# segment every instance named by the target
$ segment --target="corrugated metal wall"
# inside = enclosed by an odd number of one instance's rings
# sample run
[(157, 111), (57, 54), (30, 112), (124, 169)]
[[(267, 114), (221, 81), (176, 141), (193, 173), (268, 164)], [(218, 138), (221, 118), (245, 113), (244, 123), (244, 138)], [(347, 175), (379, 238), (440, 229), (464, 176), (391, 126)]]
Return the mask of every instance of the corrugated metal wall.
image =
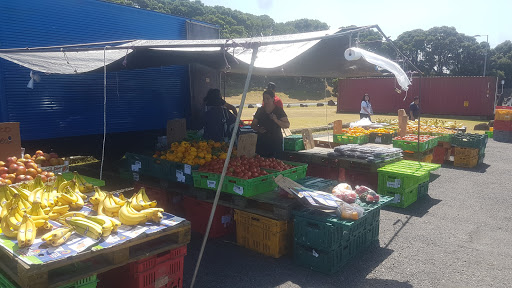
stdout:
[[(0, 1), (0, 48), (35, 47), (133, 39), (186, 39), (186, 19), (149, 11), (93, 0), (18, 0), (16, 1)], [(30, 71), (13, 63), (0, 59), (0, 121), (12, 121), (21, 122), (21, 134), (23, 140), (42, 139), (103, 133), (103, 74), (85, 75), (41, 75), (41, 82), (35, 84), (34, 90), (26, 88)], [(188, 116), (190, 108), (188, 76), (188, 66), (175, 66), (170, 67), (107, 73), (107, 132), (134, 131), (165, 128), (167, 119)]]
[[(494, 106), (497, 78), (493, 77), (423, 77), (421, 85), (421, 113), (437, 115), (478, 116), (492, 116), (494, 112)], [(337, 112), (359, 113), (362, 97), (366, 93), (370, 94), (373, 111), (377, 114), (396, 113), (398, 109), (409, 109), (409, 105), (418, 94), (420, 86), (419, 79), (415, 77), (408, 91), (395, 91), (400, 88), (394, 78), (367, 78), (339, 79), (339, 85), (338, 105)]]

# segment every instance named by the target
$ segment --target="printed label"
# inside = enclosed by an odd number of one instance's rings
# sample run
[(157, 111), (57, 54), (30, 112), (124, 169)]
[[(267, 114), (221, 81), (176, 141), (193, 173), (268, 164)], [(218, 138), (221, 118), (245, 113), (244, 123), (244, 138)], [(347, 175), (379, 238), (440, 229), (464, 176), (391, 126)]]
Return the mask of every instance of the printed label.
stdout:
[(394, 199), (393, 197), (392, 203), (399, 203), (401, 201), (401, 197), (400, 194), (395, 194)]
[(135, 181), (139, 181), (139, 174), (137, 173), (133, 173), (133, 178)]
[(234, 185), (233, 191), (238, 194), (241, 195), (242, 195), (244, 191), (242, 190), (244, 190), (243, 187), (236, 185)]
[(176, 170), (176, 174), (177, 182), (183, 182), (184, 184), (185, 180), (185, 177), (183, 173), (184, 172), (180, 170)]
[(190, 175), (191, 173), (191, 166), (189, 164), (185, 164), (184, 167), (184, 173)]
[(207, 180), (207, 184), (208, 188), (216, 188), (216, 181), (212, 180)]

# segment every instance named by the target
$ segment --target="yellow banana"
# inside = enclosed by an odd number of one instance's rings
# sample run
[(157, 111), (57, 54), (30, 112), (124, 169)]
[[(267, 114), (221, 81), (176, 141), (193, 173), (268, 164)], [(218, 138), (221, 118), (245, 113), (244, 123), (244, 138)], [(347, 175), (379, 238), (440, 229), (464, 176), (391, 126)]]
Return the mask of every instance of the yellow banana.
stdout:
[(140, 224), (140, 221), (138, 221), (130, 219), (126, 219), (125, 216), (122, 215), (125, 215), (120, 213), (118, 219), (119, 217), (120, 222), (125, 225), (134, 226)]
[(126, 203), (127, 200), (123, 193), (119, 193), (119, 198), (121, 201), (125, 201)]
[(97, 206), (97, 210), (96, 210), (98, 215), (105, 215), (103, 205), (103, 200), (102, 202), (101, 200)]
[(56, 179), (53, 185), (53, 189), (51, 190), (58, 190), (59, 187), (62, 183), (66, 182), (66, 181), (63, 176), (62, 173), (57, 173)]
[(60, 194), (64, 192), (66, 188), (70, 186), (72, 183), (69, 181), (65, 181), (63, 182), (58, 186), (57, 191)]
[(132, 208), (138, 211), (142, 210), (143, 208), (142, 204), (139, 203), (137, 199), (139, 195), (138, 191), (137, 193), (133, 195), (127, 203), (129, 202)]
[(24, 216), (23, 220), (20, 225), (18, 230), (17, 237), (18, 246), (21, 248), (28, 246), (26, 242), (27, 242), (26, 238), (27, 222), (28, 217), (26, 217)]
[(43, 219), (32, 219), (35, 226), (37, 228), (43, 227), (47, 221)]
[(17, 214), (17, 207), (16, 205), (11, 207), (9, 212), (7, 216), (7, 222), (10, 227), (14, 230), (19, 230), (20, 224), (21, 226), (21, 221), (16, 218)]
[(140, 213), (136, 211), (131, 207), (130, 203), (126, 203), (123, 207), (122, 206), (119, 212), (119, 218), (121, 222), (122, 223), (126, 225), (136, 225), (136, 224), (140, 223), (144, 223), (148, 219), (147, 218), (146, 214)]
[(5, 236), (9, 238), (13, 238), (17, 237), (18, 230), (11, 230), (11, 227), (9, 226), (8, 219), (8, 213), (1, 218), (0, 228), (2, 232)]
[(60, 217), (64, 218), (73, 217), (77, 217), (86, 218), (88, 215), (82, 212), (68, 212), (64, 214)]
[(84, 205), (84, 201), (79, 195), (74, 192), (70, 192), (72, 193), (76, 196), (74, 197), (77, 201), (73, 203), (70, 204), (70, 207), (75, 210), (80, 210)]
[[(44, 235), (43, 237), (49, 234), (51, 234), (48, 236), (48, 240), (53, 239), (59, 239), (69, 232), (73, 230), (73, 228), (71, 227), (61, 227)], [(47, 241), (46, 239), (45, 241)]]
[(26, 222), (25, 241), (26, 246), (29, 246), (33, 244), (35, 239), (37, 228), (33, 220), (26, 214), (24, 215), (24, 219), (27, 218)]
[[(111, 234), (113, 227), (113, 225), (111, 221), (107, 218), (107, 219), (96, 216), (89, 216), (85, 218), (92, 221), (96, 223), (102, 227), (102, 236), (107, 236)], [(105, 217), (107, 216), (102, 216)]]
[(42, 189), (43, 188), (38, 188), (34, 190), (30, 193), (30, 194), (28, 198), (28, 201), (32, 203), (35, 201), (41, 202), (41, 199), (37, 199), (38, 194)]
[(111, 213), (119, 211), (121, 207), (116, 204), (113, 198), (112, 194), (110, 194), (106, 196), (103, 201), (103, 205), (104, 209)]
[(91, 237), (89, 238), (95, 239), (99, 239), (103, 233), (102, 230), (101, 226), (96, 223), (84, 218), (76, 217), (72, 217), (74, 218), (70, 218), (66, 219), (66, 222), (74, 228), (76, 232), (84, 236)]
[(73, 231), (70, 231), (67, 233), (59, 239), (52, 239), (50, 242), (51, 245), (55, 247), (55, 246), (59, 246), (66, 242), (69, 238), (71, 235)]
[(116, 232), (118, 227), (122, 226), (121, 225), (121, 222), (114, 218), (106, 216), (98, 215), (99, 216), (94, 216), (102, 219), (109, 220), (112, 224), (112, 232)]
[(53, 224), (49, 223), (51, 222), (45, 221), (45, 225), (44, 223), (43, 228), (45, 230), (49, 230), (53, 229)]
[(19, 187), (17, 187), (15, 191), (20, 194), (21, 198), (22, 198), (27, 201), (28, 201), (28, 198), (31, 193), (29, 190)]
[(160, 223), (163, 218), (163, 214), (161, 212), (157, 212), (157, 213), (153, 215), (151, 219), (152, 219), (152, 221), (156, 223)]
[(63, 214), (67, 212), (70, 208), (69, 206), (63, 205), (61, 206), (56, 206), (51, 209), (51, 212), (54, 213)]
[(31, 209), (28, 212), (29, 215), (34, 216), (41, 216), (45, 215), (45, 214), (41, 206), (41, 203), (36, 201), (37, 202), (33, 202)]
[(59, 218), (60, 216), (60, 214), (54, 212), (50, 212), (48, 215), (50, 220), (55, 220)]

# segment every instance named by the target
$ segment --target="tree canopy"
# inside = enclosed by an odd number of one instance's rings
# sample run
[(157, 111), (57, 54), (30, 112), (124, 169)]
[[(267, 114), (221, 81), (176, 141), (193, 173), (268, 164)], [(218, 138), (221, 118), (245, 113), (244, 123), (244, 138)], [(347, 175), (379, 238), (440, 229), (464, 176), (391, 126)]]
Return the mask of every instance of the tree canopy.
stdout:
[[(487, 67), (486, 76), (495, 76), (505, 79), (508, 87), (512, 86), (512, 43), (508, 40), (491, 49), (486, 41), (478, 42), (476, 38), (459, 32), (453, 27), (442, 26), (432, 28), (428, 30), (416, 29), (401, 33), (393, 43), (424, 75), (479, 76), (483, 74), (484, 61), (487, 53)], [(330, 29), (327, 24), (318, 20), (310, 19), (300, 19), (279, 24), (267, 15), (259, 16), (220, 6), (206, 6), (199, 0), (106, 0), (106, 1), (198, 20), (217, 25), (220, 29), (221, 38), (238, 38), (301, 33)], [(379, 32), (371, 30), (353, 35), (352, 43), (356, 43), (361, 47), (396, 61), (407, 71), (414, 70), (390, 44), (385, 42)]]

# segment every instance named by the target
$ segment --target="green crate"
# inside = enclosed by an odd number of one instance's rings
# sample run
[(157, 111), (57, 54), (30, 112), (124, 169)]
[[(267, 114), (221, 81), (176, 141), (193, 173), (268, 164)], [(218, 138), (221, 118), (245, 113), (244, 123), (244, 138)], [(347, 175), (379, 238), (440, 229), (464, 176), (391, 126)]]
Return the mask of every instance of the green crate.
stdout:
[(0, 287), (5, 288), (17, 288), (17, 286), (13, 285), (7, 278), (0, 273)]
[(425, 181), (427, 182), (420, 183), (418, 186), (417, 198), (421, 198), (427, 195), (428, 195), (429, 181)]
[(400, 191), (392, 190), (387, 188), (381, 189), (379, 189), (379, 194), (390, 197), (393, 197), (393, 201), (388, 205), (399, 207), (401, 208), (405, 208), (407, 207), (416, 201), (418, 197), (418, 185), (415, 185), (407, 189)]
[(87, 277), (77, 281), (71, 284), (65, 285), (58, 288), (95, 288), (97, 285), (98, 281), (96, 275), (92, 275), (94, 276)]
[(455, 146), (471, 148), (481, 148), (486, 146), (488, 139), (488, 138), (487, 134), (478, 134), (464, 133), (466, 134), (460, 133), (458, 133), (453, 136), (452, 140), (452, 144)]
[(209, 189), (213, 190), (217, 190), (220, 180), (220, 174), (207, 172), (193, 171), (192, 174), (194, 187), (199, 188)]
[(140, 163), (140, 167), (138, 171), (140, 174), (168, 180), (175, 182), (176, 180), (176, 164), (177, 163), (149, 156), (142, 155), (130, 153), (126, 153), (125, 158), (126, 156), (131, 169), (131, 165), (136, 165)]
[(385, 166), (378, 169), (378, 193), (385, 195), (381, 192), (386, 190), (386, 193), (395, 192), (399, 193), (404, 192), (412, 187), (415, 187), (419, 184), (429, 180), (430, 172), (439, 168), (442, 165), (431, 163), (426, 163), (407, 160), (403, 160)]
[(344, 144), (343, 143), (342, 141), (344, 134), (333, 134), (333, 142), (338, 143)]
[(305, 148), (302, 135), (292, 135), (284, 138), (284, 150), (287, 151), (297, 151), (304, 150)]
[(190, 185), (194, 185), (193, 172), (199, 168), (199, 165), (191, 165), (180, 163), (174, 163), (175, 167), (175, 182), (179, 182), (184, 183)]
[[(393, 148), (400, 148), (405, 151), (417, 152), (418, 150), (418, 142), (416, 141), (396, 140), (394, 139), (392, 140), (393, 144)], [(430, 148), (432, 144), (429, 139), (429, 141), (419, 142), (419, 152), (422, 152), (427, 150), (430, 149)]]
[(343, 246), (333, 250), (325, 250), (316, 248), (296, 242), (294, 242), (294, 263), (300, 266), (308, 268), (312, 270), (327, 274), (332, 274), (340, 271), (343, 267), (351, 258), (349, 246)]
[(339, 182), (335, 180), (319, 178), (317, 177), (306, 176), (306, 177), (302, 179), (296, 180), (296, 182), (306, 188), (318, 191), (321, 191), (331, 193), (333, 187), (334, 188), (337, 184), (338, 186)]
[(268, 175), (260, 176), (255, 178), (249, 179), (242, 179), (230, 176), (226, 176), (224, 182), (222, 191), (232, 194), (240, 195), (245, 197), (249, 197), (274, 190), (278, 186), (273, 179), (274, 174), (270, 174)]
[(346, 144), (365, 144), (369, 142), (369, 136), (368, 134), (357, 136), (355, 136), (343, 134), (341, 137), (341, 142), (337, 142), (337, 143)]
[(488, 137), (489, 138), (493, 138), (493, 131), (485, 131), (485, 133)]
[(294, 168), (282, 171), (277, 174), (280, 174), (292, 180), (295, 180), (302, 179), (306, 176), (308, 164), (300, 163), (298, 162), (282, 161), (286, 164), (290, 165), (295, 166)]
[(393, 142), (393, 135), (390, 133), (381, 133), (371, 132), (369, 135), (369, 141), (370, 143), (385, 144), (392, 144)]
[(342, 219), (334, 213), (327, 213), (313, 209), (305, 209), (294, 211), (294, 237), (295, 241), (311, 247), (327, 250), (332, 250), (344, 245), (348, 245), (354, 235), (364, 232), (379, 221), (381, 207), (388, 204), (394, 198), (390, 197), (381, 197), (380, 202), (373, 204), (367, 204), (361, 203), (360, 206), (365, 210), (365, 214), (359, 219), (355, 221)]

